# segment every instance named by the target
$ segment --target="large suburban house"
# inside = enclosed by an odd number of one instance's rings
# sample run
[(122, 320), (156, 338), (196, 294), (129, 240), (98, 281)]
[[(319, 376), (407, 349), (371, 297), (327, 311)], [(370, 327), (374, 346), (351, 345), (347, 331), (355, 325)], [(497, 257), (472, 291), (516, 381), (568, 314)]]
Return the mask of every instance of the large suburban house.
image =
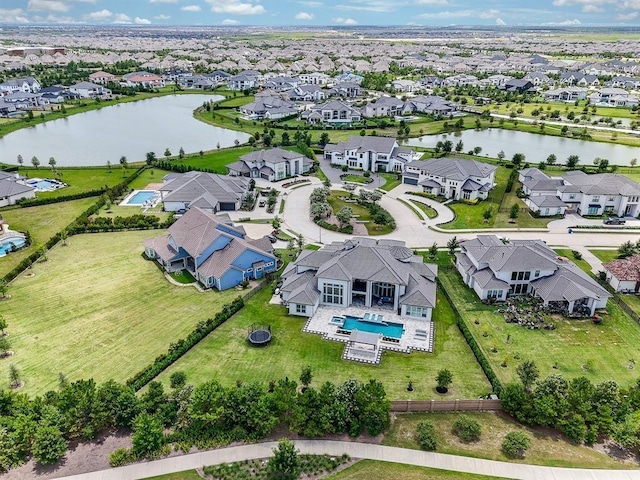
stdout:
[(424, 263), (422, 257), (416, 255), (400, 241), (355, 237), (348, 241), (331, 243), (316, 251), (303, 250), (295, 262), (290, 263), (282, 274), (281, 294), (290, 314), (310, 317), (314, 315), (319, 305), (332, 306), (340, 308), (354, 305), (386, 307), (401, 315), (430, 321), (436, 300), (436, 286), (437, 266)]
[(247, 237), (243, 228), (234, 226), (225, 216), (217, 216), (196, 207), (191, 209), (170, 226), (168, 234), (144, 241), (144, 246), (147, 257), (154, 259), (168, 272), (174, 272), (186, 270), (205, 287), (223, 290), (234, 287), (246, 280), (259, 279), (269, 272), (275, 271), (277, 260), (273, 253), (273, 248), (268, 238), (254, 239)]
[(278, 181), (294, 175), (298, 175), (309, 171), (312, 165), (312, 161), (299, 153), (279, 148), (272, 148), (272, 149), (256, 151), (241, 156), (239, 160), (228, 165), (229, 175), (256, 178), (262, 178), (271, 181)]
[(636, 217), (640, 216), (640, 184), (623, 175), (609, 173), (593, 174), (587, 174), (579, 170), (566, 172), (564, 177), (549, 177), (541, 171), (534, 172), (535, 169), (528, 169), (528, 176), (523, 177), (523, 193), (529, 197), (525, 201), (531, 210), (535, 211), (542, 201), (556, 202), (557, 206), (550, 208), (550, 213), (543, 209), (540, 215), (555, 215), (556, 209), (564, 206), (580, 215), (600, 215), (604, 214)]
[(227, 85), (229, 90), (240, 91), (246, 90), (254, 88), (258, 86), (258, 81), (260, 77), (260, 72), (252, 70), (246, 70), (228, 79)]
[(300, 118), (310, 124), (344, 125), (348, 125), (361, 120), (361, 112), (357, 109), (339, 100), (332, 100), (322, 104), (313, 106), (311, 109), (303, 111)]
[(495, 174), (497, 167), (473, 160), (443, 157), (424, 161), (418, 160), (406, 165), (403, 174), (403, 183), (420, 186), (424, 192), (457, 200), (467, 200), (486, 199), (495, 182)]
[(5, 93), (32, 93), (34, 94), (39, 92), (41, 88), (41, 84), (35, 78), (31, 77), (25, 77), (23, 78), (13, 79), (0, 83), (0, 92)]
[(507, 296), (529, 294), (541, 299), (544, 305), (558, 307), (570, 314), (594, 315), (596, 309), (605, 308), (611, 294), (568, 259), (560, 257), (541, 240), (512, 240), (506, 243), (494, 235), (479, 235), (474, 239), (460, 242), (461, 251), (456, 254), (456, 267), (466, 285), (472, 288), (481, 300), (493, 299), (500, 301), (506, 300)]
[(351, 136), (348, 141), (335, 144), (327, 144), (324, 148), (324, 158), (330, 161), (332, 165), (346, 166), (352, 168), (375, 172), (402, 172), (407, 164), (413, 161), (418, 154), (408, 147), (400, 147), (396, 139), (389, 137), (359, 136)]
[(637, 294), (640, 293), (640, 254), (635, 254), (626, 258), (613, 260), (603, 265), (607, 281), (616, 292), (633, 293)]
[(118, 81), (118, 77), (115, 75), (107, 72), (101, 71), (90, 73), (89, 78), (90, 82), (99, 84), (103, 85), (107, 85), (109, 83), (115, 83)]
[(256, 95), (254, 101), (239, 107), (240, 112), (244, 115), (253, 120), (272, 119), (277, 119), (297, 114), (300, 110), (293, 102), (289, 100), (287, 94), (280, 94), (273, 92), (264, 92)]
[(143, 71), (126, 74), (123, 76), (123, 80), (127, 86), (133, 87), (152, 88), (161, 88), (165, 86), (165, 82), (162, 76), (157, 75)]
[(401, 115), (405, 102), (404, 102), (396, 97), (393, 97), (384, 95), (376, 100), (369, 103), (362, 108), (362, 115), (367, 118), (380, 117), (392, 117)]
[(36, 198), (35, 188), (23, 182), (23, 178), (16, 174), (0, 171), (0, 207), (13, 205), (18, 201), (22, 199)]
[(238, 210), (249, 188), (249, 182), (246, 178), (221, 175), (194, 171), (181, 174), (172, 173), (163, 177), (163, 185), (159, 189), (165, 211), (175, 212), (187, 210), (192, 207), (196, 207), (214, 214), (219, 211), (231, 211)]
[(401, 112), (403, 115), (408, 114), (420, 113), (438, 115), (450, 115), (456, 112), (460, 107), (456, 102), (449, 101), (442, 97), (435, 95), (419, 95), (408, 99), (405, 103)]
[(89, 82), (84, 81), (73, 85), (68, 88), (70, 92), (77, 95), (82, 98), (103, 98), (111, 96), (111, 90), (101, 85)]

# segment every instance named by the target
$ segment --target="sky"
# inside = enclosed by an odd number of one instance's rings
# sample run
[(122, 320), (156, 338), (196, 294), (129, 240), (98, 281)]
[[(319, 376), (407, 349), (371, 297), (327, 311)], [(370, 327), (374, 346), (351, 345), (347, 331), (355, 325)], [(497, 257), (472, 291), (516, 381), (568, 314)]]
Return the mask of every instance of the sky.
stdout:
[(640, 0), (381, 0), (0, 0), (0, 23), (22, 24), (37, 23), (63, 23), (157, 25), (259, 25), (292, 26), (422, 25), (429, 26), (474, 25), (512, 26), (525, 25), (568, 26), (613, 25), (640, 25)]

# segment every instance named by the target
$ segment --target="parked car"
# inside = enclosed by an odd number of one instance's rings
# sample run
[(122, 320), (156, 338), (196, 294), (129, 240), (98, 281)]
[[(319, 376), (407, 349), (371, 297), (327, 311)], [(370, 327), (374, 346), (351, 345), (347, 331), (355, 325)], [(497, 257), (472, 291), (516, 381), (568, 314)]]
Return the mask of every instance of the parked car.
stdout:
[(626, 223), (625, 219), (617, 217), (608, 217), (602, 222), (607, 225), (623, 225)]
[(266, 204), (266, 200), (262, 199), (260, 199), (259, 202), (259, 207), (264, 207)]
[(277, 238), (273, 235), (267, 235), (267, 237), (271, 243), (275, 243), (277, 240)]

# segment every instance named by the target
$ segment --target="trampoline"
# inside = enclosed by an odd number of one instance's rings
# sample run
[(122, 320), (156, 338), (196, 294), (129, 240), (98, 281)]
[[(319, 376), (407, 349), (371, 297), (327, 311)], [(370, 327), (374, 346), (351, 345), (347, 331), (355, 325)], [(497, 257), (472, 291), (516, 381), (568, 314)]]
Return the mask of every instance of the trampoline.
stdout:
[(272, 339), (272, 335), (270, 329), (259, 328), (251, 331), (248, 336), (248, 340), (252, 345), (257, 346), (264, 346), (268, 344)]

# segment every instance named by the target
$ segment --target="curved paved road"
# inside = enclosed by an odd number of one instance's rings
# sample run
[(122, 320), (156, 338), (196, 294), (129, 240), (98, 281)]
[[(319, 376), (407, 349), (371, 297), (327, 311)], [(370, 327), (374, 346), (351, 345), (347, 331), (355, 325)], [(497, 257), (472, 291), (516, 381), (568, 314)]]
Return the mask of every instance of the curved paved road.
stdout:
[[(295, 445), (303, 454), (327, 454), (337, 456), (346, 453), (354, 458), (377, 460), (460, 472), (527, 480), (640, 480), (640, 470), (601, 470), (549, 467), (510, 463), (385, 446), (373, 444), (350, 442), (315, 440), (297, 440)], [(268, 457), (272, 455), (272, 450), (276, 445), (276, 441), (257, 444), (225, 448), (185, 455), (79, 475), (61, 478), (72, 480), (123, 480), (136, 479), (195, 469), (210, 465)]]

